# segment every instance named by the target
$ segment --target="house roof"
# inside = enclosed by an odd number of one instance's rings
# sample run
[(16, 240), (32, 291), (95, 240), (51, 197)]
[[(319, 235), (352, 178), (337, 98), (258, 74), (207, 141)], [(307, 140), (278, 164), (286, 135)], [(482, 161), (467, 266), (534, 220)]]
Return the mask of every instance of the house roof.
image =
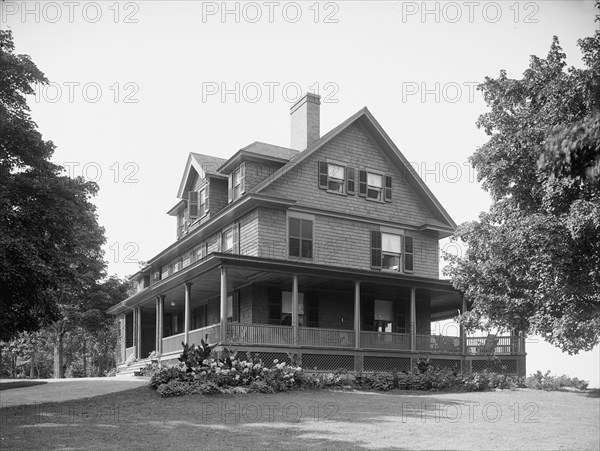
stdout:
[(192, 152), (190, 151), (178, 192), (177, 197), (181, 199), (184, 198), (185, 193), (185, 189), (191, 177), (192, 173), (191, 169), (194, 168), (201, 179), (207, 176), (226, 177), (219, 173), (218, 169), (226, 160), (221, 158)]
[(267, 178), (255, 186), (250, 192), (258, 193), (277, 180), (292, 169), (317, 151), (354, 123), (358, 123), (366, 130), (389, 157), (398, 164), (404, 166), (408, 181), (430, 209), (440, 223), (436, 224), (454, 229), (457, 225), (451, 217), (410, 164), (368, 109), (364, 107), (312, 144), (305, 150), (295, 155), (290, 161)]
[(229, 172), (238, 165), (239, 160), (243, 158), (265, 160), (273, 161), (283, 163), (287, 162), (299, 153), (300, 151), (257, 141), (241, 149), (237, 152), (219, 168), (219, 172)]

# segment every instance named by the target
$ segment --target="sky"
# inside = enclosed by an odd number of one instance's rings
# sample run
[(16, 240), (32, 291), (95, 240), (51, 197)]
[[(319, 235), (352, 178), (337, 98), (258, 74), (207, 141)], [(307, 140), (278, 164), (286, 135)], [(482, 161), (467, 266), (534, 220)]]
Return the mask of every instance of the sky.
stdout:
[[(476, 85), (505, 69), (510, 77), (519, 78), (528, 66), (530, 55), (546, 56), (554, 35), (558, 36), (570, 66), (582, 66), (577, 39), (592, 35), (598, 25), (592, 0), (547, 1), (399, 2), (386, 1), (296, 2), (105, 1), (26, 2), (5, 0), (1, 3), (0, 28), (12, 29), (17, 53), (28, 54), (51, 82), (38, 88), (28, 101), (41, 134), (58, 146), (52, 160), (66, 167), (66, 173), (96, 181), (101, 189), (94, 201), (108, 242), (105, 247), (108, 272), (123, 277), (139, 270), (138, 262), (150, 259), (175, 240), (176, 221), (166, 213), (173, 205), (189, 151), (227, 158), (255, 140), (289, 147), (290, 135), (289, 107), (307, 90), (321, 94), (321, 129), (322, 135), (366, 105), (457, 223), (473, 220), (490, 206), (490, 197), (481, 187), (467, 159), (488, 139), (475, 123), (487, 107)], [(598, 387), (600, 362), (598, 349), (575, 356), (566, 355), (535, 337), (528, 339), (528, 374), (538, 369), (580, 377)], [(440, 248), (457, 253), (464, 251), (443, 241)]]

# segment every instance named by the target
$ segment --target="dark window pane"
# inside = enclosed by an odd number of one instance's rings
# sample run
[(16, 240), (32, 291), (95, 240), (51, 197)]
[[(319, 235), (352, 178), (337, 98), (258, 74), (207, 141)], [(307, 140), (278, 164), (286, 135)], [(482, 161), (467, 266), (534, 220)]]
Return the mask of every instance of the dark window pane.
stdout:
[(312, 241), (304, 240), (302, 242), (302, 257), (305, 258), (312, 258)]
[(301, 223), (301, 237), (304, 239), (312, 239), (312, 221), (306, 220), (302, 220)]
[(295, 257), (299, 257), (300, 255), (300, 240), (297, 238), (291, 238), (290, 236), (289, 243), (289, 255)]
[(296, 238), (300, 237), (300, 219), (294, 218), (289, 218), (289, 236), (292, 237), (296, 237)]
[(399, 270), (400, 262), (400, 260), (399, 255), (394, 255), (384, 254), (382, 260), (382, 268), (384, 269)]

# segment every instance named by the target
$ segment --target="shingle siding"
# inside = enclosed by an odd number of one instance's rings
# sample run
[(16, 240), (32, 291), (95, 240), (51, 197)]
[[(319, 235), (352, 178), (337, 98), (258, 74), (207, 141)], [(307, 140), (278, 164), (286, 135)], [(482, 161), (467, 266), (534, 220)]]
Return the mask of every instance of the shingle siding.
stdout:
[[(360, 125), (354, 123), (319, 150), (261, 191), (262, 193), (296, 200), (298, 206), (302, 206), (322, 209), (410, 225), (419, 226), (433, 218), (432, 214), (407, 181), (407, 173), (397, 168), (378, 146), (373, 141)], [(369, 201), (357, 195), (344, 195), (334, 194), (318, 188), (318, 174), (317, 167), (318, 161), (325, 161), (327, 158), (347, 164), (351, 167), (380, 171), (392, 176), (393, 190), (391, 203)]]

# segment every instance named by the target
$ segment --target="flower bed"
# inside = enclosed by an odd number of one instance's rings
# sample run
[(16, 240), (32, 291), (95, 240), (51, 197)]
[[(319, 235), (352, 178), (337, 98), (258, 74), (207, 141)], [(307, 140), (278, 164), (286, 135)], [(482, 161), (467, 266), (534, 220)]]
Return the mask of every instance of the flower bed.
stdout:
[(249, 355), (246, 360), (237, 359), (235, 352), (226, 352), (224, 358), (219, 359), (215, 356), (211, 347), (203, 342), (198, 346), (185, 346), (179, 359), (181, 363), (174, 366), (161, 366), (154, 362), (142, 370), (145, 375), (151, 376), (150, 385), (162, 397), (196, 394), (245, 393), (253, 392), (270, 393), (306, 389), (339, 388), (362, 388), (386, 391), (391, 389), (422, 390), (481, 391), (491, 389), (511, 389), (524, 386), (524, 378), (486, 371), (479, 373), (463, 374), (433, 367), (428, 360), (421, 360), (413, 373), (402, 372), (361, 374), (355, 376), (351, 381), (346, 371), (320, 374), (307, 374), (300, 366), (274, 360), (273, 365), (268, 366), (255, 356)]

